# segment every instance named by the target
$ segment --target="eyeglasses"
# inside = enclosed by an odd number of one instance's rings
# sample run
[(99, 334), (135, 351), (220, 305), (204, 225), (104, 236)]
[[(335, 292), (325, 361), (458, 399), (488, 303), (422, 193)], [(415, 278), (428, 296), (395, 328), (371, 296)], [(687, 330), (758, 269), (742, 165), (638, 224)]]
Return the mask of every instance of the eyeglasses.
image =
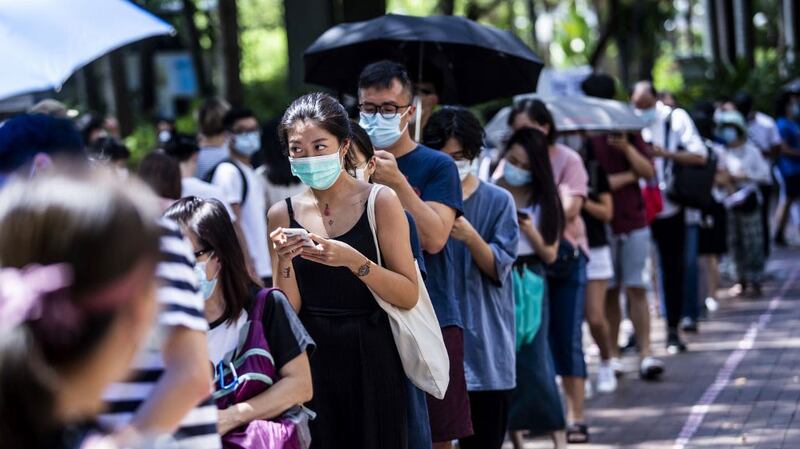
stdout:
[(391, 103), (384, 103), (380, 105), (372, 103), (362, 103), (358, 105), (360, 112), (372, 116), (379, 112), (384, 119), (393, 119), (400, 111), (402, 109), (410, 107), (413, 104), (402, 105), (398, 105)]
[(208, 254), (214, 251), (212, 250), (214, 249), (201, 249), (203, 250), (195, 251), (194, 253), (195, 259), (197, 259), (204, 255)]

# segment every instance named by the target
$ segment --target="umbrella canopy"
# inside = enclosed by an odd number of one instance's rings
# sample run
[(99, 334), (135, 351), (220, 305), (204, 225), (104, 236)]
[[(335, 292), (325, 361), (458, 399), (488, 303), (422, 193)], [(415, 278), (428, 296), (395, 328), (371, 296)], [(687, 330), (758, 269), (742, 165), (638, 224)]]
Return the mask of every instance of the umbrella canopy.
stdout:
[[(359, 73), (368, 64), (385, 58), (407, 64), (412, 79), (421, 79), (432, 82), (431, 76), (440, 76), (443, 92), (438, 92), (443, 103), (471, 105), (498, 98), (508, 97), (534, 89), (543, 64), (537, 55), (512, 33), (478, 23), (459, 16), (441, 16), (419, 17), (389, 14), (372, 20), (337, 25), (324, 33), (305, 52), (305, 81), (346, 93), (356, 94)], [(439, 74), (431, 74), (429, 70), (436, 70)]]
[[(588, 131), (599, 132), (613, 132), (636, 131), (640, 130), (646, 125), (634, 112), (633, 108), (628, 104), (617, 101), (585, 96), (573, 96), (539, 97), (535, 95), (516, 96), (515, 101), (523, 101), (527, 99), (538, 99), (544, 102), (552, 115), (558, 132)], [(511, 131), (507, 123), (512, 109), (510, 106), (502, 109), (492, 118), (486, 126), (487, 141), (498, 147), (509, 135)]]
[(151, 36), (173, 33), (174, 29), (166, 23), (130, 2), (123, 0), (0, 0), (0, 64), (3, 68), (0, 72), (0, 99), (35, 91), (60, 87), (75, 70), (108, 52), (126, 44)]

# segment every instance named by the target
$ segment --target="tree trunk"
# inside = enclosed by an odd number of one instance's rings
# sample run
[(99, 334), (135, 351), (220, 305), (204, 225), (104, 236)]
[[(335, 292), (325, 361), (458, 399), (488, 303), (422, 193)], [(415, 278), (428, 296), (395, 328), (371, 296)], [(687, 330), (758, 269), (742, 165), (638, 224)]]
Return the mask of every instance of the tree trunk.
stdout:
[(186, 43), (190, 52), (194, 69), (199, 92), (204, 97), (213, 95), (213, 88), (209, 82), (207, 73), (207, 69), (203, 52), (200, 42), (200, 36), (195, 23), (196, 6), (194, 0), (183, 0), (182, 16), (186, 29)]
[[(333, 9), (331, 0), (284, 0), (284, 19), (288, 45), (289, 67), (289, 87), (292, 92), (298, 93), (302, 91), (305, 85), (304, 80), (303, 54), (306, 48), (325, 31), (333, 25)], [(308, 13), (313, 10), (313, 14)]]
[(607, 21), (595, 47), (592, 52), (589, 59), (589, 65), (594, 69), (596, 69), (612, 36), (616, 32), (619, 21), (619, 0), (609, 0)]
[(131, 105), (131, 100), (128, 89), (124, 56), (123, 50), (119, 49), (109, 54), (109, 61), (113, 94), (113, 98), (115, 107), (115, 115), (119, 123), (119, 127), (121, 136), (126, 137), (133, 131), (134, 123)]
[(244, 91), (240, 76), (240, 64), (241, 58), (239, 42), (239, 33), (236, 0), (218, 0), (218, 8), (223, 69), (224, 91), (224, 97), (233, 105), (242, 106), (244, 101)]
[(138, 55), (140, 68), (139, 72), (140, 100), (140, 112), (148, 116), (152, 116), (156, 102), (155, 89), (154, 56), (156, 39), (147, 39), (140, 44)]
[(455, 7), (455, 0), (438, 0), (436, 10), (439, 14), (446, 15), (453, 15)]

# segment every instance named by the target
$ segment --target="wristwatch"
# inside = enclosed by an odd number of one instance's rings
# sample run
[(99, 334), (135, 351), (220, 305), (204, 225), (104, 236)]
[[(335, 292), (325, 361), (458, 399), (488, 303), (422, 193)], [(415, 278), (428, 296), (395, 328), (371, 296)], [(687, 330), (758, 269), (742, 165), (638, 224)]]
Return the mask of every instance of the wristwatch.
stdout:
[(373, 263), (368, 259), (366, 259), (365, 263), (358, 268), (357, 271), (353, 271), (353, 272), (356, 276), (361, 277), (367, 276), (370, 272), (371, 263)]

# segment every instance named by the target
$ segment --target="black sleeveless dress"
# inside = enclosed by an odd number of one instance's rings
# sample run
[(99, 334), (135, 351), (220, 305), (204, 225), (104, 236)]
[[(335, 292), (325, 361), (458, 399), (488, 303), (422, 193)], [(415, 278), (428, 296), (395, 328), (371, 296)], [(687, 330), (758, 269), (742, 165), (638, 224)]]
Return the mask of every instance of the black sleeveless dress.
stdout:
[[(345, 267), (331, 267), (296, 257), (293, 263), (302, 302), (299, 318), (318, 346), (310, 360), (314, 392), (309, 407), (317, 413), (317, 418), (310, 424), (312, 440), (310, 449), (407, 449), (407, 423), (405, 389), (406, 379), (390, 328), (388, 316), (378, 305), (366, 285)], [(359, 220), (348, 232), (334, 239), (348, 244), (376, 263), (377, 256), (366, 210)], [(295, 219), (291, 199), (286, 199), (291, 227), (303, 228)]]

